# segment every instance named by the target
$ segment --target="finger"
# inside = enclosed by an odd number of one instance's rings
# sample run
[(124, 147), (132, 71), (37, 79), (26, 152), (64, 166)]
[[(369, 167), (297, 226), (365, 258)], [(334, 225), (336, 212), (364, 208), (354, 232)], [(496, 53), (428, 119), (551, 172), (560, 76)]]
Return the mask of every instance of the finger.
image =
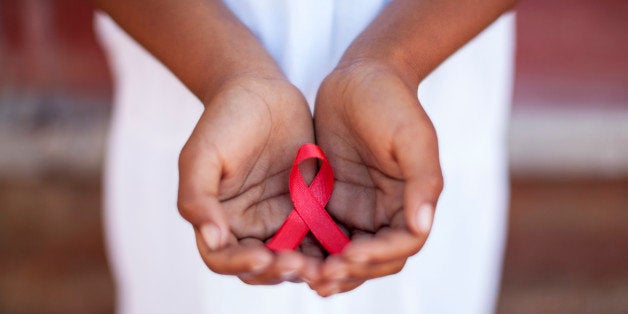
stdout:
[(300, 274), (300, 278), (304, 281), (309, 284), (315, 284), (321, 281), (321, 269), (323, 262), (323, 260), (319, 258), (309, 256), (305, 256), (305, 264)]
[(405, 257), (384, 262), (376, 263), (359, 263), (340, 258), (330, 258), (323, 264), (321, 272), (321, 281), (327, 281), (360, 280), (367, 280), (395, 274), (402, 270), (406, 262), (407, 258)]
[(329, 297), (335, 294), (347, 292), (353, 290), (361, 285), (366, 281), (362, 280), (347, 280), (343, 281), (333, 281), (322, 284), (314, 287), (309, 286), (314, 290), (322, 297)]
[(399, 259), (404, 259), (417, 253), (424, 243), (427, 235), (426, 234), (416, 235), (404, 229), (398, 228), (383, 228), (371, 238), (359, 238), (352, 241), (344, 250), (340, 255), (351, 262), (366, 264), (386, 262)]
[(328, 296), (340, 292), (342, 284), (351, 279), (347, 278), (348, 270), (348, 263), (344, 259), (337, 255), (332, 255), (327, 258), (321, 266), (320, 275), (320, 281), (309, 283), (310, 288), (316, 291), (320, 296)]
[(299, 246), (300, 251), (304, 254), (321, 260), (325, 258), (325, 253), (324, 249), (318, 242), (311, 233), (308, 233)]
[(403, 177), (406, 182), (404, 189), (404, 215), (407, 227), (417, 235), (426, 235), (430, 231), (434, 215), (434, 209), (443, 187), (443, 180), (440, 166), (436, 133), (429, 119), (419, 106), (419, 115), (423, 123), (416, 127), (409, 127), (401, 129), (395, 137), (393, 148), (394, 155), (398, 161)]
[(347, 281), (342, 283), (339, 288), (340, 288), (338, 293), (343, 293), (348, 292), (355, 289), (360, 286), (366, 281), (362, 280), (349, 280)]
[(213, 250), (208, 247), (203, 239), (199, 231), (195, 232), (197, 245), (201, 256), (206, 265), (213, 271), (220, 274), (231, 275), (237, 275), (247, 273), (255, 273), (260, 272), (269, 267), (274, 260), (273, 253), (265, 247), (260, 240), (246, 239), (240, 242), (233, 240), (232, 243), (220, 249)]
[(270, 266), (261, 271), (242, 274), (238, 276), (243, 282), (253, 285), (272, 285), (287, 281), (298, 283), (305, 281), (307, 283), (314, 283), (320, 281), (320, 260), (305, 256), (297, 256), (301, 253), (291, 252), (281, 252), (276, 258)]
[(407, 260), (408, 259), (403, 258), (385, 262), (372, 264), (350, 263), (347, 264), (346, 272), (347, 278), (354, 280), (367, 280), (391, 275), (399, 273), (403, 268)]
[(348, 267), (349, 263), (344, 259), (338, 255), (332, 255), (327, 258), (321, 266), (321, 279), (323, 283), (332, 281), (339, 282), (348, 279)]
[(253, 285), (269, 285), (278, 284), (285, 281), (293, 281), (298, 278), (305, 264), (304, 256), (299, 253), (291, 251), (287, 251), (283, 252), (280, 252), (275, 255), (274, 260), (268, 267), (259, 272), (254, 272), (242, 274), (238, 276), (245, 283)]
[(228, 239), (229, 227), (225, 213), (217, 197), (222, 170), (218, 155), (210, 149), (202, 149), (191, 140), (182, 150), (179, 159), (179, 174), (178, 207), (181, 216), (187, 220), (199, 230), (206, 244), (211, 250), (215, 250), (225, 245)]

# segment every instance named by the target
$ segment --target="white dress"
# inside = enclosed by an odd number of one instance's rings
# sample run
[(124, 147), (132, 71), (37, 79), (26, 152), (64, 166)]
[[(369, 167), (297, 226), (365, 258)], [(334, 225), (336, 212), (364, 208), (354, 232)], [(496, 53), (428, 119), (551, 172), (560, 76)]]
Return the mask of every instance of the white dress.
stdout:
[[(514, 15), (505, 15), (445, 62), (422, 83), (419, 89), (419, 98), (433, 121), (438, 133), (445, 184), (429, 240), (421, 252), (411, 258), (401, 273), (368, 282), (354, 291), (325, 299), (319, 297), (304, 284), (287, 283), (276, 286), (249, 286), (232, 277), (214, 274), (204, 265), (196, 249), (191, 226), (179, 216), (176, 206), (178, 154), (203, 110), (200, 102), (163, 66), (105, 15), (97, 14), (96, 25), (99, 37), (107, 53), (114, 80), (114, 106), (105, 168), (105, 230), (110, 261), (117, 286), (117, 309), (119, 313), (273, 313), (493, 313), (499, 286), (507, 211), (507, 172), (505, 138), (513, 72)], [(334, 1), (330, 0), (226, 0), (233, 11), (259, 38), (293, 83), (300, 88), (312, 106), (319, 83), (334, 66), (348, 45), (384, 6), (385, 0)]]

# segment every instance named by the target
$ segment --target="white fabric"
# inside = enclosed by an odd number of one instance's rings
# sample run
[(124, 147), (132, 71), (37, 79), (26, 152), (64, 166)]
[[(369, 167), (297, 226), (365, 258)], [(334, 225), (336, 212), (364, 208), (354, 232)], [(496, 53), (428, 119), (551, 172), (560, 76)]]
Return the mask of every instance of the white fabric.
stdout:
[[(402, 273), (369, 282), (352, 292), (325, 299), (320, 298), (305, 285), (288, 283), (272, 287), (248, 286), (233, 278), (214, 274), (205, 267), (197, 253), (191, 226), (178, 215), (176, 203), (178, 153), (189, 135), (202, 110), (201, 104), (170, 72), (105, 16), (98, 14), (96, 20), (98, 33), (108, 55), (115, 84), (115, 104), (110, 133), (105, 175), (105, 227), (110, 259), (117, 286), (117, 309), (119, 313), (487, 313), (493, 312), (499, 285), (507, 203), (507, 173), (504, 137), (511, 91), (514, 26), (514, 16), (506, 14), (432, 73), (419, 88), (420, 100), (435, 124), (439, 138), (445, 186), (437, 211), (432, 233), (423, 250), (409, 260)], [(258, 36), (292, 82), (302, 90), (311, 105), (320, 81), (330, 71), (353, 38), (366, 26), (386, 3), (379, 0), (357, 1), (226, 0), (239, 18)]]

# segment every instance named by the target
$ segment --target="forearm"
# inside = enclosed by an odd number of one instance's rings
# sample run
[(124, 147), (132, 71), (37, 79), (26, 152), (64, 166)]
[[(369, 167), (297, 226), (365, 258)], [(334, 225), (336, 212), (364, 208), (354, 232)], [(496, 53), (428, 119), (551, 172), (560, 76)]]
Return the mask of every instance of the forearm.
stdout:
[(486, 0), (482, 1), (462, 0), (393, 0), (379, 15), (355, 40), (347, 50), (340, 62), (339, 68), (363, 60), (371, 60), (384, 61), (395, 67), (406, 82), (414, 87), (444, 60), (514, 5), (517, 0)]
[(281, 76), (281, 71), (257, 39), (232, 13), (220, 0), (189, 0), (185, 1), (175, 0), (94, 0), (97, 6), (108, 14), (127, 32), (163, 63), (201, 100), (211, 97), (214, 91), (224, 82), (235, 75), (248, 74), (263, 76)]

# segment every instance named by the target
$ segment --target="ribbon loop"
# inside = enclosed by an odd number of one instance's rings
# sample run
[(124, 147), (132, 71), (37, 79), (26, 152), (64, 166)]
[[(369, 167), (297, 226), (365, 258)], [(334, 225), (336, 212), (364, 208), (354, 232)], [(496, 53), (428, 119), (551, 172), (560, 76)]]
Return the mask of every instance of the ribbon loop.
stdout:
[[(325, 207), (331, 196), (333, 189), (334, 180), (333, 171), (329, 162), (323, 152), (317, 145), (308, 143), (301, 146), (298, 152), (290, 172), (289, 185), (290, 194), (294, 207), (284, 223), (272, 239), (267, 243), (267, 247), (275, 251), (296, 249), (306, 235), (309, 230), (330, 254), (339, 254), (349, 241), (348, 237), (343, 233), (326, 210)], [(309, 186), (305, 182), (298, 165), (303, 161), (312, 158), (316, 158), (322, 161), (321, 168)]]

